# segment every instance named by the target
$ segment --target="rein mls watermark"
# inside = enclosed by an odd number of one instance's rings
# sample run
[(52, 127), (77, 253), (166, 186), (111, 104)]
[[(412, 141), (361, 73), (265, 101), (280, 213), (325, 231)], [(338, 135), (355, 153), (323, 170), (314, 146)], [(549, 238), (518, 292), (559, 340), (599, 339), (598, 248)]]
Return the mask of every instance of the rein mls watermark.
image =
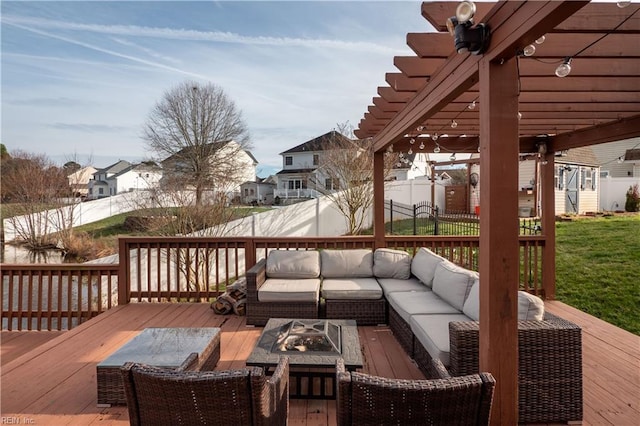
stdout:
[(14, 425), (29, 424), (36, 424), (35, 420), (32, 418), (27, 417), (11, 416), (4, 416), (0, 417), (0, 424)]

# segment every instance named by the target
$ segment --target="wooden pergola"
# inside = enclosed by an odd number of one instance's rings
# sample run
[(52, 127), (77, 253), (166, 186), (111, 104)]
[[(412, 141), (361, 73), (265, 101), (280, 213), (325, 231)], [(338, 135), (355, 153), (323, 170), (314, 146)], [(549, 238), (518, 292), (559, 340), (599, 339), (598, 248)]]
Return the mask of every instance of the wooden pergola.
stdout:
[[(375, 146), (374, 165), (374, 235), (378, 246), (384, 244), (384, 193), (383, 168), (385, 152), (392, 146), (395, 152), (407, 152), (410, 146), (432, 152), (437, 144), (451, 152), (479, 152), (482, 184), (480, 203), (482, 207), (479, 268), (481, 277), (480, 340), (480, 368), (493, 374), (497, 381), (491, 424), (518, 424), (518, 364), (517, 303), (519, 258), (518, 239), (518, 166), (520, 153), (533, 153), (541, 156), (542, 212), (545, 241), (543, 276), (547, 298), (554, 298), (555, 264), (554, 199), (554, 155), (559, 151), (640, 136), (640, 3), (621, 8), (615, 3), (572, 1), (507, 1), (495, 3), (478, 3), (474, 21), (485, 23), (491, 31), (489, 47), (482, 54), (456, 53), (452, 36), (446, 30), (446, 19), (454, 15), (458, 2), (424, 2), (421, 15), (439, 32), (407, 34), (407, 43), (417, 55), (393, 58), (399, 72), (386, 74), (387, 86), (381, 86), (355, 132), (359, 138), (373, 137)], [(556, 77), (555, 68), (570, 57), (571, 73), (565, 77)], [(530, 46), (536, 51), (529, 57)]]

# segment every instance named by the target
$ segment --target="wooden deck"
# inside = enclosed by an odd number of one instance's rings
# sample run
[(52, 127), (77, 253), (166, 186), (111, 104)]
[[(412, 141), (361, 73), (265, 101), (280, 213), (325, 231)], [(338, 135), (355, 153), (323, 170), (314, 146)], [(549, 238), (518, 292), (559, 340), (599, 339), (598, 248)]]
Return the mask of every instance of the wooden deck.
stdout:
[[(2, 332), (1, 359), (2, 372), (1, 393), (2, 419), (15, 417), (19, 424), (43, 424), (52, 425), (129, 424), (126, 407), (97, 408), (96, 403), (96, 364), (115, 351), (140, 330), (147, 327), (211, 326), (222, 327), (221, 354), (217, 369), (241, 368), (260, 334), (261, 328), (247, 327), (243, 317), (215, 315), (206, 304), (131, 304), (115, 308), (73, 330), (64, 332)], [(577, 323), (583, 327), (584, 408), (584, 425), (640, 425), (640, 338), (559, 302), (547, 302), (550, 311)], [(381, 327), (358, 327), (365, 360), (364, 371), (381, 376), (418, 379), (423, 377), (415, 365), (399, 346), (388, 328)], [(291, 400), (289, 422), (293, 425), (335, 425), (335, 403), (331, 401), (314, 401)]]

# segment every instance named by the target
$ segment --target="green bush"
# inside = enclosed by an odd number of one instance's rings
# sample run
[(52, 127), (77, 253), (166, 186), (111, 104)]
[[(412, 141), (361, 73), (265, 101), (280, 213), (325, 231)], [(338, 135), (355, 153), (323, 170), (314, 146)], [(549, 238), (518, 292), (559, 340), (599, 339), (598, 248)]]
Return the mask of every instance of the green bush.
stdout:
[(626, 193), (625, 211), (630, 212), (636, 212), (640, 211), (640, 192), (638, 184), (629, 187), (628, 191)]

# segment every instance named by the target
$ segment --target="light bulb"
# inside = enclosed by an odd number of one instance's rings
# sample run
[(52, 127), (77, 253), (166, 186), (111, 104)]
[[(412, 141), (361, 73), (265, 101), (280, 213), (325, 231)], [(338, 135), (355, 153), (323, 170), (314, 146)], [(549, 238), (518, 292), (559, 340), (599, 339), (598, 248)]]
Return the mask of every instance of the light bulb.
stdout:
[(471, 1), (463, 1), (456, 7), (456, 17), (460, 23), (465, 23), (471, 20), (475, 14), (476, 10), (475, 4)]
[(521, 120), (522, 118), (522, 113), (520, 112), (518, 112), (518, 119)]
[(439, 137), (437, 133), (433, 133), (435, 134), (432, 134), (431, 139), (435, 141), (438, 140)]
[(420, 150), (424, 150), (425, 146), (424, 143), (421, 143), (419, 147)]
[(415, 142), (415, 138), (411, 138), (409, 142), (409, 143), (413, 145)]
[(412, 155), (413, 153), (412, 149), (410, 148), (408, 151), (408, 155)]
[(455, 153), (452, 153), (450, 157), (449, 157), (451, 161), (455, 161), (456, 160), (456, 156)]
[(542, 36), (535, 40), (535, 43), (539, 45), (543, 43), (546, 39), (546, 38), (543, 34)]
[(630, 5), (631, 4), (631, 0), (621, 0), (617, 1), (617, 6), (620, 8), (624, 8)]
[(623, 163), (624, 160), (622, 156), (617, 159), (617, 163), (619, 164)]
[(556, 76), (561, 77), (565, 77), (570, 74), (571, 70), (570, 61), (571, 63), (571, 59), (572, 58), (568, 57), (564, 59), (563, 63), (558, 66), (555, 71)]
[(473, 110), (476, 108), (476, 101), (474, 100), (473, 102), (468, 105), (468, 109)]
[(399, 157), (401, 160), (404, 156), (404, 154), (403, 153), (399, 153)]
[(451, 128), (456, 128), (458, 125), (458, 123), (454, 120), (452, 120), (451, 124)]
[(477, 152), (480, 153), (481, 151), (480, 144), (477, 149)]
[(420, 132), (424, 130), (424, 126), (418, 126), (417, 129), (418, 132)]
[(396, 165), (397, 167), (401, 167), (402, 165), (399, 161)]
[(535, 54), (536, 49), (535, 45), (531, 44), (530, 44), (523, 49), (523, 55), (529, 57)]
[(440, 148), (438, 144), (437, 143), (433, 151), (434, 153), (438, 153), (440, 152)]

